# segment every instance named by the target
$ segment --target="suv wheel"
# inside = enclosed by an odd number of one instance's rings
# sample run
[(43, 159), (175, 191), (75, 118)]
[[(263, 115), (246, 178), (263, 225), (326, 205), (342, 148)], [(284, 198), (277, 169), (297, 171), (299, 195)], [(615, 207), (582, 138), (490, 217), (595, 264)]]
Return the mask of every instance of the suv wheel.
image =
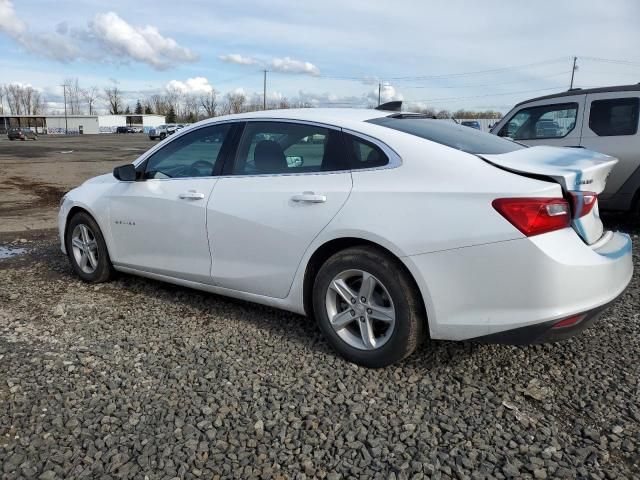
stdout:
[(319, 327), (333, 348), (350, 361), (368, 367), (376, 368), (390, 365), (410, 355), (416, 348), (422, 339), (426, 321), (421, 300), (412, 280), (395, 258), (391, 258), (379, 249), (365, 246), (349, 248), (330, 257), (320, 269), (315, 280), (313, 294), (314, 311)]
[(111, 263), (103, 236), (95, 220), (86, 213), (82, 212), (73, 216), (67, 227), (65, 240), (68, 257), (74, 270), (81, 279), (90, 283), (100, 283), (110, 280), (115, 273)]

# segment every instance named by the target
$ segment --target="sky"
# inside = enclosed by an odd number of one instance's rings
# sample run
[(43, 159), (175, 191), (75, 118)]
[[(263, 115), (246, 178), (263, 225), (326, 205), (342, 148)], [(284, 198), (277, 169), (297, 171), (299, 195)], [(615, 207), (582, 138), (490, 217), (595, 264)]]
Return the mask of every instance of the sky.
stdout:
[(539, 0), (535, 1), (469, 0), (325, 0), (318, 2), (283, 0), (196, 0), (139, 2), (112, 0), (106, 2), (78, 1), (0, 0), (0, 83), (19, 83), (40, 89), (53, 110), (61, 107), (63, 79), (77, 77), (82, 87), (119, 87), (129, 103), (172, 86), (186, 93), (228, 92), (241, 91), (249, 96), (262, 95), (263, 70), (267, 70), (267, 96), (271, 101), (284, 97), (321, 106), (364, 106), (377, 102), (379, 85), (383, 100), (401, 99), (409, 105), (446, 109), (495, 110), (506, 112), (518, 101), (568, 89), (574, 56), (578, 57), (574, 87), (640, 83), (640, 0)]

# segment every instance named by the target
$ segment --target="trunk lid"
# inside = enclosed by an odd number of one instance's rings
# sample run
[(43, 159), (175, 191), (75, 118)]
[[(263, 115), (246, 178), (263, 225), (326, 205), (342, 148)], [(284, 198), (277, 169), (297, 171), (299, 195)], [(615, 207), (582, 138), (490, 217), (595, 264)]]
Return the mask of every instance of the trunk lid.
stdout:
[[(511, 172), (550, 179), (560, 184), (568, 200), (572, 192), (592, 192), (598, 194), (604, 190), (608, 176), (618, 160), (607, 155), (580, 148), (541, 146), (536, 146), (502, 154), (484, 154), (478, 155), (488, 162)], [(587, 244), (592, 244), (599, 240), (603, 233), (603, 225), (600, 219), (597, 201), (589, 213), (581, 217), (572, 219), (572, 226)]]

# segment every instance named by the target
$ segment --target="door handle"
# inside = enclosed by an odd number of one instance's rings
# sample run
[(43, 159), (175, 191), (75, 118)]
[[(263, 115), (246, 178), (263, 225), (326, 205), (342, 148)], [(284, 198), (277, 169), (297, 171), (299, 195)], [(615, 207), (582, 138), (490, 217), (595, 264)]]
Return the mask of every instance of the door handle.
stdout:
[(198, 192), (194, 190), (189, 190), (189, 191), (178, 194), (180, 199), (193, 200), (200, 200), (204, 199), (205, 195), (202, 193)]
[(291, 199), (295, 202), (316, 203), (322, 203), (326, 202), (327, 198), (325, 195), (320, 195), (313, 192), (304, 192), (301, 194), (293, 195)]

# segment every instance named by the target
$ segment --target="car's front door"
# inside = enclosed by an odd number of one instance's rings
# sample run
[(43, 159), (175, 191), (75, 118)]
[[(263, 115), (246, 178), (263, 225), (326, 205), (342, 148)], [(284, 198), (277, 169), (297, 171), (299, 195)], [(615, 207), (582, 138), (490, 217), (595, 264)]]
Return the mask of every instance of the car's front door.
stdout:
[(282, 121), (248, 121), (246, 125), (234, 159), (216, 185), (208, 205), (207, 225), (213, 258), (212, 277), (215, 285), (235, 290), (278, 298), (286, 298), (301, 259), (312, 241), (337, 213), (347, 200), (353, 185), (341, 130), (316, 125)]
[(498, 132), (499, 136), (507, 137), (530, 146), (542, 145), (565, 146), (579, 146), (582, 120), (584, 112), (584, 95), (576, 95), (561, 99), (547, 100), (522, 107), (510, 117)]
[(228, 145), (229, 123), (199, 128), (176, 138), (151, 155), (141, 167), (143, 171), (141, 180), (134, 182), (120, 182), (114, 189), (109, 199), (109, 214), (113, 243), (112, 259), (116, 264), (163, 275), (199, 282), (210, 282), (211, 257), (206, 229), (206, 206), (217, 179), (216, 174)]

